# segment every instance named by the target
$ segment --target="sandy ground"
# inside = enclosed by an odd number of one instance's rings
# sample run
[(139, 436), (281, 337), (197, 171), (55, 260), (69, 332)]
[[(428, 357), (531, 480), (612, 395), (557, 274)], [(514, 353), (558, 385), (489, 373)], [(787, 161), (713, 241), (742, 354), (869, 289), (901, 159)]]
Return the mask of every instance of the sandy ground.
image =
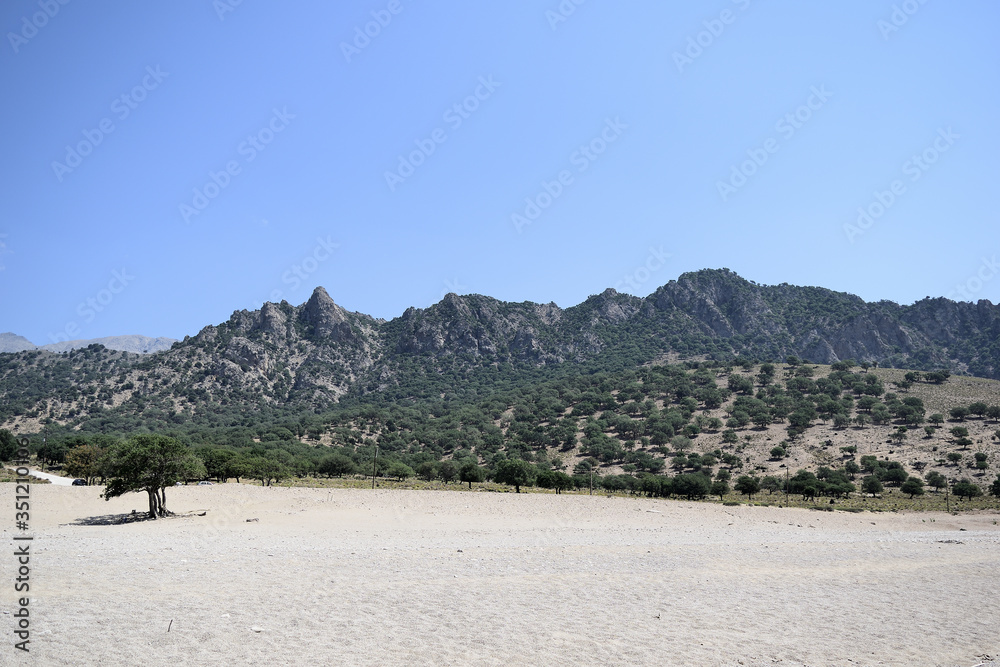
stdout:
[(354, 665), (640, 665), (975, 665), (1000, 655), (1000, 528), (997, 515), (855, 514), (653, 500), (562, 495), (266, 488), (236, 484), (168, 489), (168, 506), (176, 512), (209, 511), (205, 516), (93, 526), (102, 517), (145, 508), (145, 494), (103, 502), (96, 487), (32, 487), (31, 653), (27, 656), (13, 648), (14, 484), (1, 484), (0, 495), (4, 544), (0, 660), (1, 665), (333, 664)]

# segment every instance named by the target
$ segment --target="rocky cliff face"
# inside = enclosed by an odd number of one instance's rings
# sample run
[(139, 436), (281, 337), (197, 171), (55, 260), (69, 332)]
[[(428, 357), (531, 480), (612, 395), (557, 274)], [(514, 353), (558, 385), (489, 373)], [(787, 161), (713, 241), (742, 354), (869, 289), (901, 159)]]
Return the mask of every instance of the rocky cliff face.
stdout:
[(787, 286), (765, 286), (751, 283), (726, 270), (686, 274), (668, 284), (649, 297), (660, 312), (673, 313), (690, 322), (690, 327), (715, 339), (733, 342), (732, 350), (760, 357), (782, 358), (792, 354), (816, 363), (829, 363), (846, 359), (917, 368), (947, 368), (956, 372), (972, 371), (981, 376), (997, 378), (1000, 372), (995, 342), (1000, 336), (1000, 307), (983, 300), (977, 304), (952, 302), (946, 299), (927, 299), (907, 307), (888, 302), (867, 303), (855, 296), (820, 288)]

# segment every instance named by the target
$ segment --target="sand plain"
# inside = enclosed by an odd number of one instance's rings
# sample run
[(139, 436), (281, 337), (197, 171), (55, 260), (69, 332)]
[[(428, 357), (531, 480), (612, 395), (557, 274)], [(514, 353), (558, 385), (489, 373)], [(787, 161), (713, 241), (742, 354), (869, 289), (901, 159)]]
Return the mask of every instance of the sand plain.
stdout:
[[(104, 502), (97, 487), (32, 486), (31, 653), (14, 650), (14, 547), (0, 561), (3, 574), (0, 665), (332, 664), (341, 665), (957, 665), (991, 664), (1000, 654), (1000, 528), (997, 514), (859, 514), (603, 496), (423, 491), (286, 488), (230, 484), (168, 489), (168, 508), (184, 515), (157, 521), (106, 523), (145, 507), (145, 493)], [(4, 544), (14, 545), (14, 484), (0, 484)]]

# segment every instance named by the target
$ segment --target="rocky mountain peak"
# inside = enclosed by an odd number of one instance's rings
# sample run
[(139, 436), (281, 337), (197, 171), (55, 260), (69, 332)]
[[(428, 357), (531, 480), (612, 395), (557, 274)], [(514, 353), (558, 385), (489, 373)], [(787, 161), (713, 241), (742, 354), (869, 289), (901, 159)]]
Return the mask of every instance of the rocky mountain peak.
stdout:
[(640, 311), (644, 302), (642, 298), (620, 293), (613, 288), (608, 288), (599, 294), (590, 296), (586, 301), (574, 308), (581, 312), (589, 312), (592, 326), (599, 323), (610, 324), (617, 324), (632, 317)]
[(330, 339), (334, 341), (341, 342), (352, 337), (350, 325), (347, 321), (347, 312), (335, 303), (324, 288), (320, 286), (315, 289), (309, 299), (301, 308), (299, 314), (299, 319), (311, 329), (312, 337), (319, 339)]

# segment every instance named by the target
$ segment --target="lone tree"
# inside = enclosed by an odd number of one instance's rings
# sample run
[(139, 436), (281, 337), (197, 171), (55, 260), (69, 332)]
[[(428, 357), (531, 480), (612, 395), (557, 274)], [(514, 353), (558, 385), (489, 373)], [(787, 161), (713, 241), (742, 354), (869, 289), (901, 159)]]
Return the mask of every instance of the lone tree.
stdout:
[(105, 456), (109, 480), (102, 497), (106, 500), (132, 492), (147, 491), (150, 519), (167, 516), (165, 488), (185, 479), (203, 477), (207, 475), (203, 463), (183, 444), (173, 438), (156, 434), (137, 434), (110, 448)]
[(533, 484), (537, 474), (537, 468), (532, 464), (526, 461), (519, 459), (506, 459), (497, 464), (494, 476), (496, 482), (515, 486), (515, 492), (519, 494), (521, 485), (528, 486)]

